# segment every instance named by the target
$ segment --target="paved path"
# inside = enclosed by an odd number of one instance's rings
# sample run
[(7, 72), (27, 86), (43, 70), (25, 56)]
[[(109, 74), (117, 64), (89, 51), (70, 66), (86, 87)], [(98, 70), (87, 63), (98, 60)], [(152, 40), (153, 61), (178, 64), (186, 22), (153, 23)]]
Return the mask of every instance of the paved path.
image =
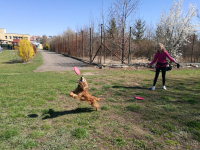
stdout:
[(36, 69), (35, 72), (55, 71), (70, 71), (74, 69), (74, 66), (78, 67), (80, 71), (81, 70), (92, 70), (96, 69), (94, 65), (89, 65), (85, 63), (69, 57), (67, 57), (61, 54), (59, 54), (55, 52), (44, 50), (39, 50), (37, 51), (41, 53), (43, 60), (43, 64)]

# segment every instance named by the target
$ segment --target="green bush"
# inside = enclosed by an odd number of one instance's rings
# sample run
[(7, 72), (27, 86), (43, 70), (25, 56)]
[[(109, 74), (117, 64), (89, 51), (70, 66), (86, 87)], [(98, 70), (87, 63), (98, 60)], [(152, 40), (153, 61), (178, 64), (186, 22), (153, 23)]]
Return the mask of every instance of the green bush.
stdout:
[(46, 43), (43, 48), (45, 50), (49, 50), (50, 48), (48, 44)]

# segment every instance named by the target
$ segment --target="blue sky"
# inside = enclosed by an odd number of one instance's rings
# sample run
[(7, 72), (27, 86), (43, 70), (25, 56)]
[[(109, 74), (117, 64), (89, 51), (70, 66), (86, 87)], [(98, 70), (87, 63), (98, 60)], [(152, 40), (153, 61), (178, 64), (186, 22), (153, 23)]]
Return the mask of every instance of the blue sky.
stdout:
[[(105, 16), (113, 1), (114, 0), (1, 0), (0, 5), (0, 28), (5, 28), (7, 33), (29, 34), (39, 36), (45, 35), (50, 36), (61, 34), (69, 28), (75, 31), (79, 28), (89, 25), (89, 21), (91, 17), (96, 20), (100, 21), (101, 17), (100, 13), (103, 7), (104, 12)], [(135, 14), (136, 18), (140, 17), (148, 24), (154, 25), (158, 20), (162, 11), (169, 12), (170, 7), (173, 3), (173, 0), (140, 0), (140, 3), (138, 7), (137, 13)], [(188, 10), (189, 3), (196, 4), (199, 9), (200, 7), (200, 0), (183, 0), (183, 10), (186, 11)]]

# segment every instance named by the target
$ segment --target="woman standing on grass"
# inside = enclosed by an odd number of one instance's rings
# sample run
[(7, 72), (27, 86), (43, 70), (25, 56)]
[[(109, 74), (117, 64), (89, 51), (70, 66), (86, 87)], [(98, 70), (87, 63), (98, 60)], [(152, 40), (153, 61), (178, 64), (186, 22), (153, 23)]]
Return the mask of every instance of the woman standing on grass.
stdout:
[(165, 90), (166, 90), (165, 83), (166, 67), (168, 64), (166, 58), (167, 58), (171, 61), (176, 63), (177, 64), (178, 64), (168, 53), (165, 48), (163, 44), (159, 43), (158, 43), (156, 47), (157, 52), (156, 53), (153, 60), (149, 65), (150, 66), (152, 65), (157, 61), (156, 67), (155, 65), (156, 71), (155, 76), (152, 89), (150, 90), (155, 90), (155, 86), (159, 75), (160, 69), (162, 72), (162, 79), (163, 87), (161, 87)]

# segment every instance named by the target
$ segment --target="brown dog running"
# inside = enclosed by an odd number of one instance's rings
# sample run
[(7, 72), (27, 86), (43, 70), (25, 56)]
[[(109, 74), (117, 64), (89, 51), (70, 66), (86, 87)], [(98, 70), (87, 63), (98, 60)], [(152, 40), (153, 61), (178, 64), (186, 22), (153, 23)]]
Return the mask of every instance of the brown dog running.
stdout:
[(88, 86), (86, 79), (82, 76), (79, 81), (78, 83), (78, 87), (73, 91), (68, 94), (72, 97), (72, 98), (77, 99), (81, 101), (85, 101), (87, 102), (91, 105), (96, 108), (96, 112), (98, 110), (99, 106), (100, 105), (96, 102), (102, 99), (101, 98), (97, 98), (89, 94), (86, 90), (86, 89)]

